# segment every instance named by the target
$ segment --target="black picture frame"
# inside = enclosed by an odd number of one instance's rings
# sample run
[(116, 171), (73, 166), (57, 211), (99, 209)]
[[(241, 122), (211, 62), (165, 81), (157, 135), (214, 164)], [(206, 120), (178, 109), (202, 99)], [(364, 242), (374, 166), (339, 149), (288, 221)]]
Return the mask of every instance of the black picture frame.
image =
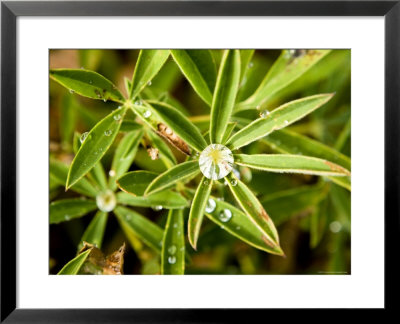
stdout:
[[(399, 282), (394, 260), (398, 259), (399, 218), (400, 212), (399, 180), (400, 180), (399, 166), (400, 144), (399, 140), (400, 118), (400, 1), (262, 1), (106, 1), (102, 2), (74, 1), (5, 1), (1, 3), (1, 203), (1, 322), (12, 323), (132, 323), (183, 323), (252, 322), (251, 318), (266, 319), (279, 310), (261, 309), (217, 309), (211, 310), (175, 309), (16, 309), (16, 221), (17, 203), (16, 166), (17, 162), (16, 151), (16, 35), (16, 19), (20, 16), (382, 16), (385, 20), (385, 186), (385, 309), (376, 311), (382, 322), (382, 311), (396, 311), (399, 301), (395, 299)], [(374, 319), (368, 311), (368, 319)], [(247, 317), (247, 321), (242, 321), (242, 317)], [(306, 310), (293, 310), (301, 313)], [(315, 312), (313, 316), (320, 311), (308, 310)]]

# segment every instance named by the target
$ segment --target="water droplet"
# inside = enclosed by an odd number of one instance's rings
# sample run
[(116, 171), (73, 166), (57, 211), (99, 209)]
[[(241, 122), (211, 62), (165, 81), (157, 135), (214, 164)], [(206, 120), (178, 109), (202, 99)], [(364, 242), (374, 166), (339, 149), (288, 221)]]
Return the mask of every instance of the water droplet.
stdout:
[(114, 115), (113, 119), (114, 117), (114, 120), (119, 121), (121, 119), (121, 115), (119, 114), (115, 115)]
[(240, 230), (241, 228), (242, 227), (238, 226), (237, 225), (236, 230)]
[(89, 134), (89, 132), (86, 132), (82, 134), (80, 138), (80, 142), (83, 143), (87, 138)]
[(96, 197), (96, 202), (97, 206), (100, 210), (104, 212), (108, 212), (112, 211), (115, 207), (117, 202), (116, 198), (112, 190), (107, 189), (107, 190), (100, 192)]
[(341, 223), (337, 221), (334, 221), (330, 223), (329, 228), (332, 233), (336, 233), (340, 232), (342, 228), (342, 224)]
[(181, 233), (181, 231), (177, 231), (177, 235), (180, 235)]
[(136, 101), (135, 100), (135, 105), (140, 106), (142, 105), (142, 101), (140, 100)]
[(83, 66), (79, 67), (83, 70), (85, 68)]
[(288, 120), (285, 120), (284, 122), (287, 126), (289, 124)]
[(206, 179), (203, 183), (204, 186), (208, 186), (209, 183)]
[(177, 228), (178, 226), (177, 222), (176, 224), (175, 222), (173, 225), (173, 228)]
[(232, 171), (234, 159), (231, 151), (226, 147), (220, 144), (212, 144), (208, 146), (201, 152), (199, 160), (199, 166), (202, 173), (206, 178), (216, 180), (220, 179), (228, 175)]
[(93, 84), (93, 81), (91, 80), (89, 80), (89, 84)]
[(112, 177), (114, 177), (116, 174), (115, 170), (111, 169), (109, 172), (109, 176)]
[(69, 91), (72, 95), (75, 91), (71, 89), (70, 90), (69, 88)]
[(107, 99), (105, 98), (104, 97), (103, 102), (107, 102)]
[(65, 216), (65, 220), (68, 220), (66, 221), (70, 220), (70, 217), (67, 213)]
[(269, 116), (270, 114), (271, 113), (267, 110), (262, 110), (264, 111), (261, 111), (259, 115), (261, 119), (262, 118), (265, 118)]
[(216, 206), (216, 203), (214, 199), (210, 198), (209, 198), (207, 203), (206, 205), (205, 212), (207, 213), (211, 213), (215, 210)]
[(258, 110), (260, 110), (261, 106), (262, 105), (257, 105), (256, 108)]
[(252, 68), (254, 65), (254, 63), (253, 62), (249, 62), (248, 67), (248, 68)]
[(151, 80), (147, 82), (147, 86), (151, 86), (152, 85), (152, 81)]
[(177, 263), (176, 262), (176, 257), (174, 256), (169, 256), (168, 259), (168, 263), (173, 264)]
[(181, 247), (180, 250), (180, 251), (184, 251), (185, 249), (185, 247)]
[(236, 186), (238, 182), (237, 181), (236, 179), (231, 179), (231, 181), (230, 181), (232, 186)]
[(112, 135), (112, 130), (106, 130), (104, 133), (105, 136), (109, 136)]
[(171, 245), (168, 249), (168, 252), (171, 254), (175, 254), (177, 249), (176, 250), (176, 246), (175, 245)]
[(220, 212), (219, 217), (219, 219), (223, 222), (228, 222), (232, 217), (232, 212), (228, 209), (224, 209), (224, 210)]
[(200, 154), (201, 153), (197, 152), (194, 154), (195, 158), (199, 158)]
[(158, 205), (151, 208), (155, 211), (159, 211), (163, 209), (163, 206), (159, 205)]
[(151, 111), (150, 110), (146, 110), (143, 114), (144, 118), (149, 118), (151, 115)]
[(131, 220), (131, 216), (132, 215), (128, 214), (125, 216), (126, 220), (130, 221)]

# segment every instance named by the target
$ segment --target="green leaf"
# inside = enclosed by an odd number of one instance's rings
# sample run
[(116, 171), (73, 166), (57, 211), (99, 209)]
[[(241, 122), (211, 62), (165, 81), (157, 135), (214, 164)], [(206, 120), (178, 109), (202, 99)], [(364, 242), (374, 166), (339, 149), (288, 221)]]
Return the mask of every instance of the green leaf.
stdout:
[[(224, 201), (211, 197), (208, 204), (212, 207), (215, 202), (215, 210), (206, 213), (206, 216), (218, 225), (231, 234), (250, 245), (261, 250), (271, 253), (276, 254), (276, 253), (281, 254), (280, 250), (277, 250), (273, 248), (263, 240), (264, 232), (260, 231), (259, 227), (254, 224), (246, 214), (239, 209)], [(224, 222), (220, 219), (227, 219), (220, 216), (223, 215), (226, 217), (227, 209), (232, 214), (231, 218), (227, 221)]]
[(98, 211), (86, 229), (81, 239), (78, 249), (79, 251), (83, 246), (83, 242), (86, 242), (92, 244), (98, 248), (101, 249), (102, 242), (108, 218), (108, 214), (102, 211)]
[(239, 110), (252, 108), (255, 109), (256, 107), (266, 103), (276, 92), (282, 89), (298, 78), (330, 52), (330, 50), (308, 50), (304, 55), (297, 57), (293, 57), (286, 49), (271, 68), (265, 78), (255, 92), (247, 99), (243, 102), (237, 105), (236, 109)]
[[(351, 170), (351, 162), (350, 158), (330, 147), (324, 144), (294, 132), (284, 129), (286, 130), (280, 130), (270, 134), (262, 140), (262, 141), (278, 152), (286, 154), (300, 154), (325, 159), (333, 162), (343, 167), (348, 170)], [(328, 177), (335, 183), (351, 191), (351, 186), (350, 177)]]
[(163, 244), (161, 258), (161, 274), (178, 274), (180, 275), (184, 274), (185, 264), (185, 246), (183, 225), (184, 225), (182, 210), (170, 210), (168, 216), (166, 226), (164, 231)]
[(224, 52), (218, 75), (211, 108), (210, 133), (210, 139), (211, 143), (221, 143), (234, 105), (239, 84), (240, 72), (240, 54), (239, 50), (228, 50)]
[(140, 130), (144, 129), (142, 128), (144, 127), (140, 124), (132, 120), (130, 120), (124, 119), (122, 123), (120, 129), (121, 132), (130, 132)]
[(163, 230), (158, 226), (137, 212), (124, 207), (118, 206), (114, 211), (114, 212), (121, 227), (127, 236), (128, 237), (132, 236), (132, 234), (138, 237), (147, 245), (155, 250), (155, 251), (160, 252), (163, 238)]
[(188, 203), (184, 197), (177, 193), (172, 191), (163, 191), (144, 197), (136, 196), (123, 192), (118, 192), (117, 197), (118, 201), (122, 204), (138, 207), (152, 207), (156, 209), (161, 207), (167, 209), (178, 209), (183, 208), (188, 206)]
[(296, 173), (327, 176), (341, 176), (350, 175), (350, 172), (344, 168), (336, 164), (329, 161), (317, 158), (297, 155), (277, 154), (256, 154), (250, 155), (242, 154), (233, 155), (236, 164), (252, 168), (271, 172), (286, 173)]
[(122, 103), (124, 102), (124, 97), (112, 82), (111, 82), (101, 75), (93, 71), (81, 69), (52, 69), (50, 72), (50, 78), (51, 78), (71, 91), (83, 96), (95, 99), (100, 99), (104, 101), (110, 100)]
[(318, 185), (306, 186), (280, 191), (260, 197), (260, 202), (268, 211), (277, 226), (287, 221), (292, 217), (306, 211), (312, 211), (315, 206), (326, 197), (330, 186), (324, 185)]
[(50, 214), (50, 224), (54, 224), (69, 220), (83, 216), (97, 208), (97, 206), (95, 202), (91, 200), (77, 199), (62, 199), (64, 200), (59, 200), (51, 203), (49, 208)]
[(241, 70), (240, 76), (240, 80), (242, 80), (244, 76), (245, 73), (249, 67), (250, 62), (254, 54), (255, 50), (253, 49), (242, 49), (244, 50), (240, 50), (240, 55), (241, 67), (240, 72)]
[(92, 249), (88, 249), (80, 254), (76, 257), (70, 261), (59, 271), (58, 275), (76, 275), (79, 271), (82, 266), (91, 252)]
[(148, 131), (147, 133), (153, 146), (159, 150), (159, 156), (162, 161), (163, 161), (167, 168), (174, 166), (177, 162), (175, 157), (171, 150), (168, 146), (156, 133), (152, 131)]
[(122, 190), (133, 195), (139, 196), (143, 196), (146, 190), (149, 185), (158, 175), (157, 173), (146, 171), (141, 170), (129, 172), (125, 174), (117, 180), (118, 187)]
[(107, 189), (107, 180), (105, 172), (102, 164), (100, 160), (99, 162), (96, 163), (93, 168), (90, 172), (89, 174), (90, 178), (92, 178), (95, 184), (96, 183), (98, 185), (101, 190), (103, 190)]
[(128, 170), (132, 164), (135, 158), (137, 152), (138, 146), (142, 138), (144, 133), (143, 129), (138, 130), (134, 131), (128, 133), (122, 138), (115, 151), (111, 167), (109, 179), (109, 185), (111, 190), (116, 190), (117, 186), (116, 180)]
[(212, 101), (214, 88), (216, 81), (216, 68), (214, 60), (210, 51), (208, 50), (201, 50), (198, 49), (194, 50), (171, 50), (172, 56), (184, 75), (198, 95), (210, 106)]
[(76, 112), (74, 97), (67, 93), (62, 99), (61, 109), (60, 124), (59, 123), (61, 141), (63, 146), (69, 148), (71, 141), (73, 138), (74, 131), (76, 120), (77, 110)]
[(179, 181), (185, 181), (195, 176), (200, 173), (199, 165), (197, 160), (193, 161), (188, 161), (175, 166), (166, 171), (153, 180), (147, 188), (144, 194), (146, 195), (150, 195), (155, 193), (169, 188)]
[(91, 130), (82, 144), (71, 165), (68, 175), (66, 186), (67, 190), (93, 168), (96, 163), (100, 161), (113, 142), (118, 133), (123, 117), (126, 111), (126, 107), (121, 108), (117, 109), (108, 115), (103, 119)]
[(320, 94), (292, 101), (279, 107), (263, 118), (258, 118), (248, 125), (233, 135), (228, 141), (226, 145), (232, 149), (237, 149), (261, 138), (271, 133), (276, 130), (283, 128), (295, 122), (320, 107), (332, 98), (333, 94)]
[(130, 99), (135, 99), (139, 94), (148, 84), (159, 71), (166, 61), (169, 55), (169, 50), (155, 50), (145, 49), (140, 51), (138, 59), (135, 68), (133, 76), (132, 83), (130, 90)]
[(278, 254), (284, 255), (281, 249), (279, 245), (279, 240), (277, 231), (274, 224), (272, 220), (268, 215), (261, 204), (251, 190), (242, 182), (235, 177), (232, 172), (228, 177), (225, 178), (235, 198), (246, 214), (249, 218), (258, 228), (262, 233), (262, 238), (266, 244)]
[(321, 240), (326, 229), (327, 217), (328, 199), (324, 199), (316, 205), (311, 215), (310, 220), (310, 247), (313, 248), (317, 247)]
[[(197, 151), (201, 152), (207, 145), (198, 128), (191, 123), (187, 117), (173, 107), (168, 105), (164, 103), (153, 101), (149, 101), (150, 106), (153, 111), (158, 118), (159, 122), (163, 123), (167, 126), (178, 136), (186, 143)], [(160, 127), (160, 123), (157, 123), (156, 130), (169, 140), (171, 141), (171, 136), (162, 132), (162, 130)]]
[(197, 243), (207, 203), (211, 190), (213, 181), (203, 177), (197, 188), (196, 192), (194, 196), (190, 210), (188, 224), (188, 233), (189, 241), (192, 247), (196, 250), (197, 248)]
[[(54, 159), (50, 158), (50, 174), (57, 182), (60, 186), (65, 186), (68, 174), (68, 166), (62, 162), (58, 161)], [(72, 186), (71, 189), (76, 192), (90, 197), (96, 197), (97, 193), (97, 189), (85, 178), (82, 178)]]
[(223, 144), (226, 143), (226, 142), (229, 138), (235, 128), (237, 124), (236, 122), (229, 122), (227, 125), (224, 136), (223, 137), (222, 142)]

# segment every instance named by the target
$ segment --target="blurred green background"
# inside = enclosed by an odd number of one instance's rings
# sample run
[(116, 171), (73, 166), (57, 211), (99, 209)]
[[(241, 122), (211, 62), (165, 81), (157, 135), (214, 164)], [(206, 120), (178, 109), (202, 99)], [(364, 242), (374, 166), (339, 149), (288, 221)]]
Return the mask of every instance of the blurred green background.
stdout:
[[(320, 274), (337, 273), (350, 274), (350, 205), (350, 192), (325, 178), (303, 175), (277, 174), (241, 168), (241, 177), (256, 194), (277, 226), (282, 247), (286, 254), (286, 258), (272, 255), (256, 249), (230, 235), (205, 217), (196, 252), (187, 244), (186, 251), (191, 255), (185, 269), (186, 274)], [(288, 101), (319, 93), (337, 92), (335, 96), (325, 106), (287, 128), (332, 147), (350, 157), (351, 153), (350, 121), (351, 115), (351, 50), (334, 50), (296, 81), (274, 95), (266, 107), (269, 111)], [(117, 107), (117, 103), (88, 99), (74, 94), (50, 80), (50, 156), (67, 163), (73, 160), (72, 144), (74, 132), (87, 132), (103, 117)], [(83, 68), (95, 71), (105, 76), (124, 92), (124, 77), (131, 79), (139, 51), (135, 50), (50, 50), (50, 68)], [(146, 90), (149, 96), (170, 96), (188, 116), (200, 116), (209, 114), (209, 107), (197, 96), (171, 57)], [(124, 270), (125, 274), (155, 274), (160, 272), (160, 258), (155, 252), (143, 245), (133, 251), (115, 219), (110, 213), (104, 238), (103, 249), (106, 254), (114, 252), (123, 242), (127, 243)], [(92, 216), (88, 215), (82, 218), (55, 225), (50, 225), (50, 273), (56, 273), (76, 255), (76, 247)], [(246, 99), (257, 87), (281, 52), (280, 50), (256, 50), (241, 85), (237, 101)], [(166, 168), (159, 160), (152, 161), (148, 155), (145, 147), (141, 147), (130, 170), (142, 169), (160, 172)], [(155, 211), (149, 208), (136, 208), (141, 213), (164, 228), (167, 210)], [(68, 192), (50, 179), (50, 200), (78, 196), (72, 192)], [(260, 142), (256, 142), (242, 149), (246, 153), (274, 153), (274, 148)], [(102, 160), (105, 170), (109, 170), (114, 150), (112, 146)], [(222, 184), (217, 190), (219, 196), (230, 202), (234, 201)], [(258, 111), (243, 111), (239, 116), (253, 119), (257, 117)], [(214, 49), (213, 54), (217, 64), (223, 51)], [(179, 162), (184, 159), (181, 153), (171, 147)]]

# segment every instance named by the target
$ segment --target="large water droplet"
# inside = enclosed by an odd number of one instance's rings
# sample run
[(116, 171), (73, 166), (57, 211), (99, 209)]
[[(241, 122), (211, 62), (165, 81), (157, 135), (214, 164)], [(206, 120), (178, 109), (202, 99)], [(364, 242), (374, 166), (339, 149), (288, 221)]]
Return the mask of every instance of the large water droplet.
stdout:
[(80, 142), (83, 143), (87, 138), (89, 134), (89, 132), (86, 132), (82, 134), (80, 138)]
[(151, 115), (152, 114), (150, 110), (146, 110), (143, 114), (144, 118), (149, 118)]
[(214, 199), (210, 198), (209, 200), (208, 198), (208, 201), (206, 205), (205, 212), (207, 213), (211, 213), (215, 210), (216, 206), (216, 203)]
[(232, 170), (234, 161), (232, 153), (228, 148), (220, 144), (212, 144), (208, 146), (201, 152), (199, 160), (199, 166), (201, 171), (206, 178), (216, 180), (220, 179), (224, 177), (229, 174)]
[(220, 212), (219, 217), (219, 219), (223, 222), (228, 222), (232, 217), (232, 212), (228, 209), (224, 209), (224, 210)]
[(104, 133), (105, 136), (109, 136), (112, 135), (112, 130), (106, 130)]
[(112, 211), (115, 207), (117, 202), (116, 198), (112, 190), (107, 189), (107, 190), (100, 192), (96, 197), (96, 202), (97, 206), (100, 210), (104, 212), (108, 212)]
[(177, 249), (175, 245), (171, 245), (168, 249), (168, 252), (171, 254), (175, 254)]
[(169, 256), (168, 259), (168, 263), (173, 264), (177, 263), (176, 262), (176, 257), (174, 256)]

